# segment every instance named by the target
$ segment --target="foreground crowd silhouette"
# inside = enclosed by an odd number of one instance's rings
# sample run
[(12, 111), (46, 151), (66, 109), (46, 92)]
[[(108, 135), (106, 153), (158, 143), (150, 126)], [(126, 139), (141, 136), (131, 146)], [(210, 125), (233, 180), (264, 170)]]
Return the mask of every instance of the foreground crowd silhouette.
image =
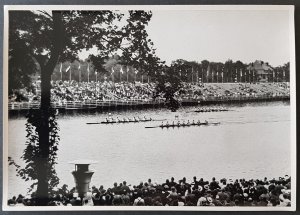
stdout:
[[(205, 181), (202, 177), (199, 181), (195, 176), (189, 184), (185, 177), (176, 182), (173, 177), (161, 184), (153, 183), (151, 179), (134, 186), (127, 185), (126, 181), (119, 183), (114, 183), (113, 187), (105, 189), (102, 185), (98, 187), (93, 186), (84, 198), (79, 197), (74, 188), (68, 191), (68, 186), (64, 185), (59, 189), (53, 192), (50, 199), (49, 206), (277, 206), (282, 207), (291, 206), (291, 178), (287, 175), (278, 179), (248, 180), (242, 179), (232, 180), (220, 179), (219, 181), (214, 178), (210, 181)], [(13, 206), (35, 206), (35, 193), (32, 193), (31, 196), (25, 196), (20, 195), (8, 200), (8, 205)]]

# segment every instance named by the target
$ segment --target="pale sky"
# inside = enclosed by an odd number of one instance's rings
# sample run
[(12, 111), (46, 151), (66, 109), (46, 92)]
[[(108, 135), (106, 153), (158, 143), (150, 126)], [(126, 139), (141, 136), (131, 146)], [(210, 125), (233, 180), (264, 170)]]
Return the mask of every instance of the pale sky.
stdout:
[(210, 61), (219, 62), (224, 62), (228, 59), (232, 59), (233, 61), (240, 60), (245, 63), (249, 63), (259, 59), (268, 62), (273, 66), (281, 65), (289, 61), (290, 57), (289, 36), (289, 14), (287, 10), (247, 10), (239, 11), (235, 10), (215, 11), (206, 10), (180, 11), (161, 11), (152, 11), (153, 15), (147, 29), (150, 38), (153, 40), (157, 55), (169, 65), (173, 60), (182, 59), (199, 62), (205, 59)]

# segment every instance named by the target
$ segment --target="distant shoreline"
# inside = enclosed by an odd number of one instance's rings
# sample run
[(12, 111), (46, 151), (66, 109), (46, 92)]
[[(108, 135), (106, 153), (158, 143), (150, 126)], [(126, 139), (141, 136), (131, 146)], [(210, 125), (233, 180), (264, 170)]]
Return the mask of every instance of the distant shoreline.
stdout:
[[(135, 102), (129, 102), (112, 101), (108, 102), (103, 102), (99, 103), (95, 106), (96, 103), (79, 103), (81, 104), (71, 102), (62, 106), (55, 107), (61, 112), (65, 113), (80, 112), (89, 112), (91, 113), (103, 111), (111, 111), (131, 109), (134, 110), (139, 110), (153, 108), (161, 108), (165, 107), (165, 106), (163, 101), (157, 101), (141, 102), (143, 101)], [(223, 98), (213, 98), (204, 100), (194, 99), (188, 99), (180, 102), (183, 107), (206, 105), (211, 105), (234, 104), (250, 103), (261, 102), (286, 101), (290, 101), (290, 96), (269, 96), (249, 97), (239, 96), (241, 97)], [(26, 114), (30, 108), (26, 108), (22, 109), (9, 109), (9, 115), (22, 114)], [(38, 107), (36, 103), (31, 106), (36, 108)]]
[[(280, 83), (248, 83), (244, 84), (240, 83), (214, 83), (200, 84), (202, 83), (195, 84), (185, 83), (184, 89), (184, 93), (180, 95), (177, 99), (181, 104), (181, 106), (215, 105), (228, 104), (233, 104), (253, 102), (285, 101), (290, 100), (289, 87), (289, 83), (285, 82)], [(52, 103), (52, 107), (59, 110), (59, 112), (91, 112), (137, 109), (161, 108), (166, 106), (163, 98), (158, 98), (154, 100), (151, 96), (144, 98), (141, 96), (131, 98), (123, 97), (99, 100), (95, 98), (91, 97), (85, 100), (57, 100)], [(24, 101), (20, 102), (9, 101), (8, 106), (9, 114), (20, 113), (27, 113), (29, 109), (38, 109), (40, 104), (38, 99), (28, 102)], [(151, 85), (147, 84), (138, 83), (131, 86), (133, 87), (138, 86), (143, 87), (148, 89)], [(154, 87), (150, 89), (154, 92)]]

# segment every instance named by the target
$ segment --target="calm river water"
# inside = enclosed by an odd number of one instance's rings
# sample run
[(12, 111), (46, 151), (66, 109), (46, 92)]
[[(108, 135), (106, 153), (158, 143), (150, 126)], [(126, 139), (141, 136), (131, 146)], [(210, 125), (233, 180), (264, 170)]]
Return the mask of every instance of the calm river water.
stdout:
[[(192, 127), (164, 129), (158, 128), (146, 129), (145, 126), (155, 126), (161, 122), (147, 122), (127, 124), (99, 125), (87, 125), (86, 122), (95, 122), (104, 120), (108, 113), (60, 115), (58, 121), (60, 128), (61, 141), (59, 145), (57, 172), (61, 184), (68, 184), (69, 188), (74, 186), (74, 181), (71, 172), (75, 167), (67, 162), (78, 159), (90, 159), (100, 162), (89, 167), (95, 171), (92, 180), (91, 185), (111, 187), (115, 181), (120, 183), (124, 180), (133, 185), (150, 178), (155, 182), (162, 183), (168, 178), (175, 177), (175, 181), (185, 176), (190, 182), (193, 176), (202, 177), (209, 180), (214, 176), (218, 179), (223, 178), (261, 178), (265, 177), (272, 178), (291, 174), (290, 127), (290, 105), (286, 102), (271, 102), (267, 103), (256, 103), (228, 106), (232, 110), (228, 112), (198, 113), (192, 112), (196, 107), (181, 108), (178, 112), (173, 113), (165, 109), (135, 110), (112, 112), (113, 117), (151, 116), (152, 118), (173, 120), (176, 114), (182, 120), (205, 120), (222, 123), (218, 126)], [(9, 119), (9, 155), (20, 164), (20, 158), (25, 147), (25, 125), (26, 119), (22, 117), (15, 117)], [(20, 193), (25, 194), (29, 184), (16, 177), (14, 168), (9, 166), (9, 197)]]

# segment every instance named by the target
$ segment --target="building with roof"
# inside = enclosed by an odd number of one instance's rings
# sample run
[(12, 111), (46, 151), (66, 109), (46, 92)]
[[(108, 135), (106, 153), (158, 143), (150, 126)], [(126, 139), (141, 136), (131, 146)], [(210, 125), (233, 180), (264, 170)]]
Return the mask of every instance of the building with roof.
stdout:
[(251, 70), (249, 71), (254, 72), (255, 78), (256, 76), (256, 81), (261, 82), (268, 82), (271, 78), (274, 70), (267, 62), (259, 61), (261, 60), (256, 60), (256, 61), (248, 65), (247, 70)]

